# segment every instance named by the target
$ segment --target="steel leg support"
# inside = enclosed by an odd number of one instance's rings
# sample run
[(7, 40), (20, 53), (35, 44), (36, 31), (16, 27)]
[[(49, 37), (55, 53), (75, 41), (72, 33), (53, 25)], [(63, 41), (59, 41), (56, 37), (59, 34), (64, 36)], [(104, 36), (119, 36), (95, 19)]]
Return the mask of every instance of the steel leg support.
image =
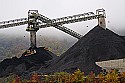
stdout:
[(30, 31), (30, 44), (31, 48), (35, 48), (36, 46), (36, 31)]

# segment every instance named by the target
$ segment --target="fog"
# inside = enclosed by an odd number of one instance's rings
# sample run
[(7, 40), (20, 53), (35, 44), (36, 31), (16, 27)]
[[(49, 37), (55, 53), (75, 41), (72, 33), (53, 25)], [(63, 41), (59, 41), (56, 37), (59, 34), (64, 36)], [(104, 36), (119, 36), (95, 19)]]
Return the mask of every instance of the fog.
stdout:
[[(52, 19), (54, 18), (66, 16), (77, 14), (81, 14), (83, 13), (90, 12), (90, 11), (95, 13), (96, 9), (103, 8), (106, 10), (106, 24), (107, 28), (108, 28), (121, 35), (125, 36), (124, 31), (125, 33), (125, 24), (124, 26), (125, 19), (124, 14), (125, 16), (124, 5), (125, 1), (123, 0), (1, 0), (0, 3), (0, 21), (2, 21), (19, 18), (26, 17), (27, 17), (27, 14), (28, 10), (35, 9), (39, 11), (39, 13), (40, 13)], [(97, 25), (97, 20), (93, 20), (91, 21), (84, 22), (69, 24), (63, 26), (65, 26), (83, 35), (85, 34), (91, 29), (95, 26)], [(41, 29), (38, 31), (37, 36), (49, 36), (61, 38), (67, 38), (76, 39), (72, 37), (63, 32), (58, 30), (53, 27), (48, 27), (50, 28)], [(25, 31), (27, 25), (23, 25), (23, 26), (14, 27), (6, 29), (0, 29), (0, 34), (3, 34), (15, 36), (28, 36), (29, 34), (29, 33)]]

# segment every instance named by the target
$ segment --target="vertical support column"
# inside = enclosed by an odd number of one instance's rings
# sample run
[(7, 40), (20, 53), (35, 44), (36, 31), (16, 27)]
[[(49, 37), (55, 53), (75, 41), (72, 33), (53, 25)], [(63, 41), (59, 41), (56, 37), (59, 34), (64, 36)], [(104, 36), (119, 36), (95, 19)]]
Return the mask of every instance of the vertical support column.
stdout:
[(104, 9), (99, 9), (95, 11), (97, 12), (96, 13), (98, 16), (98, 25), (103, 28), (106, 29), (106, 24), (105, 20), (106, 16), (105, 11)]
[(29, 10), (28, 13), (28, 26), (26, 30), (27, 31), (31, 32), (30, 33), (30, 45), (31, 49), (37, 48), (36, 47), (36, 32), (40, 29), (36, 26), (38, 26), (38, 18), (37, 20), (38, 14), (38, 10)]
[(99, 17), (98, 20), (98, 25), (103, 28), (106, 29), (105, 17), (103, 16), (101, 17)]
[(30, 41), (31, 43), (30, 44), (31, 48), (36, 48), (36, 31), (30, 31)]

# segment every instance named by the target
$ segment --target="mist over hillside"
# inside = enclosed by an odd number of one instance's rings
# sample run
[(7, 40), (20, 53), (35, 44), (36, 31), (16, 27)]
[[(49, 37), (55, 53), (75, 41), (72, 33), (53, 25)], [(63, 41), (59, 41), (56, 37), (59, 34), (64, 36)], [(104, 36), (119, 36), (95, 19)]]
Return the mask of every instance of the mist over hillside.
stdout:
[[(14, 35), (13, 36), (11, 35), (0, 34), (0, 60), (2, 60), (6, 58), (14, 57), (15, 56), (20, 57), (30, 46), (29, 36), (25, 35), (24, 36)], [(39, 35), (37, 38), (37, 46), (40, 47), (45, 47), (47, 48), (55, 54), (58, 55), (60, 55), (73, 45), (77, 40), (75, 39), (59, 38), (55, 37), (43, 36)]]
[(11, 36), (2, 34), (0, 34), (0, 56), (4, 57), (2, 58), (1, 59), (9, 57), (18, 56), (20, 56), (29, 46), (29, 40), (28, 42), (26, 38), (14, 36), (15, 37)]
[[(23, 28), (17, 27), (18, 28), (4, 29), (0, 30), (0, 59), (4, 59), (3, 58), (16, 56), (18, 57), (22, 55), (23, 52), (27, 50), (30, 46), (29, 36), (29, 32), (26, 32), (25, 30), (26, 26), (22, 27)], [(52, 28), (48, 28), (46, 29), (40, 29), (37, 33), (37, 46), (41, 46), (46, 47), (51, 51), (57, 55), (59, 55), (63, 53), (76, 42), (78, 41), (77, 39), (59, 30)], [(83, 23), (77, 23), (80, 25), (76, 27), (75, 23), (73, 26), (68, 26), (70, 27), (79, 33), (83, 35), (85, 35), (95, 24), (87, 26), (88, 27), (84, 26), (83, 27), (82, 29), (81, 27)], [(122, 29), (117, 27), (115, 29), (114, 27), (116, 26), (109, 26), (108, 28), (118, 34), (122, 36), (125, 36), (125, 30), (123, 27)]]

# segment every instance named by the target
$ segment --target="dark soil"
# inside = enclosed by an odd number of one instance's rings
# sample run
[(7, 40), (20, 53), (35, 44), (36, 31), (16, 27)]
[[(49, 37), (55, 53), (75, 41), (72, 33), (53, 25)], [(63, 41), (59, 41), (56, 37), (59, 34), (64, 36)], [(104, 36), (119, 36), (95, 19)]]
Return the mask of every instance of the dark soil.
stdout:
[(49, 73), (60, 71), (64, 71), (72, 73), (73, 72), (77, 69), (79, 68), (80, 70), (84, 71), (86, 75), (90, 73), (89, 72), (93, 71), (94, 72), (97, 74), (101, 71), (101, 68), (95, 64), (96, 61), (100, 61), (107, 60), (116, 59), (125, 58), (125, 39), (122, 37), (116, 34), (110, 30), (108, 29), (104, 29), (99, 26), (96, 26), (91, 30), (84, 36), (75, 44), (63, 54), (58, 58), (57, 59), (52, 61), (50, 65), (46, 68), (40, 68), (38, 72)]
[[(85, 75), (90, 74), (88, 73), (92, 71), (96, 74), (98, 74), (101, 70), (102, 68), (96, 65), (95, 62), (97, 61), (101, 61), (115, 59), (125, 58), (125, 39), (121, 36), (120, 36), (108, 29), (104, 29), (99, 26), (96, 26), (91, 30), (76, 43), (69, 49), (63, 54), (59, 57), (58, 57), (49, 51), (44, 49), (45, 48), (36, 48), (37, 53), (29, 56), (24, 56), (26, 53), (23, 54), (22, 57), (18, 58), (14, 57), (11, 59), (6, 59), (0, 63), (0, 76), (5, 76), (10, 74), (11, 73), (15, 73), (24, 76), (24, 77), (35, 71), (39, 73), (52, 73), (61, 71), (65, 71), (71, 73), (75, 71), (75, 70), (79, 68), (81, 71), (85, 72)], [(30, 47), (29, 49), (31, 49)]]
[[(28, 56), (24, 56), (26, 55), (26, 52), (22, 54), (23, 55), (19, 58), (15, 57), (3, 60), (0, 64), (0, 77), (7, 76), (14, 73), (20, 75), (25, 71), (30, 70), (30, 68), (36, 67), (35, 68), (34, 70), (37, 70), (41, 67), (46, 67), (48, 65), (48, 61), (51, 61), (53, 58), (58, 57), (56, 55), (47, 50), (43, 47), (38, 47), (40, 48), (34, 48), (35, 51), (36, 49), (36, 53)], [(31, 50), (31, 48), (27, 49), (30, 50)]]

